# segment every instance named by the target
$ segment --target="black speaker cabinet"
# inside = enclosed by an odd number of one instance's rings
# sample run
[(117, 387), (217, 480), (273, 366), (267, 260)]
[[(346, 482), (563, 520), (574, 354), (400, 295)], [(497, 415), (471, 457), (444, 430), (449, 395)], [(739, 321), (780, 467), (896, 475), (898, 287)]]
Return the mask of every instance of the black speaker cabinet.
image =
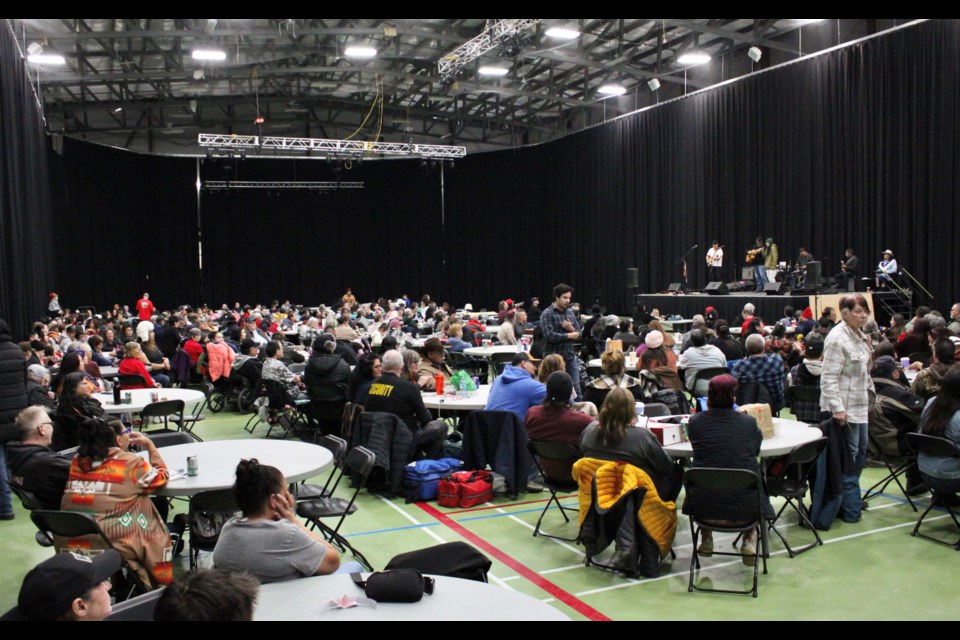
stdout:
[(819, 288), (823, 285), (822, 274), (822, 263), (818, 261), (815, 261), (807, 263), (805, 287), (809, 288)]
[(764, 287), (764, 293), (767, 295), (781, 295), (785, 293), (787, 289), (785, 283), (779, 282), (767, 282)]
[(704, 288), (704, 293), (714, 295), (726, 295), (729, 293), (729, 289), (725, 283), (721, 281), (714, 281), (716, 282), (711, 282)]
[(638, 288), (638, 268), (627, 268), (626, 284), (627, 288)]
[(679, 282), (672, 282), (668, 288), (668, 292), (672, 293), (683, 292), (683, 284)]

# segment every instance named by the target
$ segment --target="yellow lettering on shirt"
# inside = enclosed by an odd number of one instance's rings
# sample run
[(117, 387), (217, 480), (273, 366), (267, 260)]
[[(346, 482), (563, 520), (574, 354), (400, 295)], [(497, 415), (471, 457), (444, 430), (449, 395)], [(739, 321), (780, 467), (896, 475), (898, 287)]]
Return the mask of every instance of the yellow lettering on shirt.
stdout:
[(389, 397), (394, 389), (393, 385), (378, 383), (370, 386), (369, 395)]

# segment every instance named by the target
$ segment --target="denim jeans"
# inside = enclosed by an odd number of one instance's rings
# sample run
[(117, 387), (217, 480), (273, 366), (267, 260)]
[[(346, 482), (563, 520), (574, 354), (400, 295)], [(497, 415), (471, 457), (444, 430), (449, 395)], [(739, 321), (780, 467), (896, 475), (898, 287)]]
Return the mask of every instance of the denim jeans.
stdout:
[(758, 264), (754, 266), (756, 290), (758, 291), (762, 291), (767, 282), (766, 271), (763, 264)]
[(565, 361), (565, 369), (572, 379), (573, 383), (573, 388), (576, 395), (576, 401), (579, 402), (583, 401), (583, 397), (581, 387), (581, 378), (579, 366), (579, 358), (575, 357)]
[(13, 513), (12, 494), (8, 484), (8, 472), (5, 457), (5, 444), (0, 443), (0, 514), (7, 515)]
[(843, 521), (848, 522), (856, 522), (860, 519), (862, 504), (862, 497), (859, 480), (865, 464), (868, 445), (868, 423), (852, 423), (848, 422), (847, 427), (844, 431), (847, 439), (847, 445), (855, 465), (855, 475), (843, 476), (844, 491), (842, 503), (843, 513)]

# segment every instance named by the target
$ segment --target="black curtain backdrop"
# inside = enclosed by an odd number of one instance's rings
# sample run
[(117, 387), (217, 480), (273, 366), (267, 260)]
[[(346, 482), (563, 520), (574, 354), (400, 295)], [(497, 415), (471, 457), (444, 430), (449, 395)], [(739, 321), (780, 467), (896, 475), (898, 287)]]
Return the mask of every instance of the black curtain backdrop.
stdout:
[(53, 153), (51, 165), (54, 189), (55, 224), (49, 233), (55, 248), (54, 255), (61, 305), (69, 307), (92, 305), (101, 310), (116, 303), (131, 306), (146, 290), (161, 310), (183, 304), (196, 305), (200, 299), (198, 271), (196, 160), (142, 155), (65, 139), (62, 156)]
[[(689, 247), (700, 244), (688, 260), (691, 287), (706, 284), (705, 250), (714, 237), (725, 246), (724, 278), (732, 281), (754, 236), (775, 237), (783, 260), (794, 260), (801, 245), (824, 261), (824, 274), (836, 273), (845, 247), (852, 246), (870, 271), (887, 248), (936, 295), (936, 307), (946, 311), (959, 287), (956, 261), (960, 95), (960, 22), (938, 19), (699, 93), (539, 147), (469, 156), (443, 172), (445, 210), (441, 212), (441, 175), (424, 175), (416, 160), (366, 162), (340, 174), (341, 179), (365, 181), (365, 190), (328, 193), (249, 191), (202, 193), (203, 301), (214, 304), (287, 298), (308, 303), (332, 300), (350, 285), (361, 299), (408, 294), (490, 307), (500, 298), (550, 297), (551, 286), (563, 280), (576, 288), (576, 298), (589, 305), (598, 289), (609, 308), (626, 312), (632, 299), (625, 283), (626, 268), (639, 267), (640, 292), (661, 291), (681, 276), (677, 262)], [(85, 233), (110, 226), (111, 239), (124, 247), (141, 246), (193, 221), (194, 171), (175, 159), (130, 160), (130, 155), (104, 149), (105, 175), (112, 176), (135, 161), (144, 163), (130, 183), (74, 176), (88, 170), (84, 154), (66, 153), (65, 181), (96, 192), (83, 195), (89, 209), (58, 208), (59, 217), (90, 217), (71, 226), (85, 248), (93, 242)], [(336, 177), (326, 162), (252, 160), (203, 162), (206, 179), (265, 180), (328, 180)], [(169, 276), (151, 275), (151, 289), (165, 288), (177, 300), (189, 297), (195, 242), (165, 243), (162, 263), (179, 265)], [(135, 299), (142, 285), (121, 271), (108, 299)], [(123, 208), (96, 206), (110, 189), (125, 191)], [(100, 294), (92, 277), (78, 285), (77, 296)], [(122, 267), (145, 262), (133, 251)], [(120, 214), (136, 210), (136, 222)]]
[(0, 147), (0, 316), (10, 324), (14, 339), (18, 340), (26, 336), (33, 320), (46, 310), (48, 300), (47, 293), (58, 284), (51, 278), (49, 231), (51, 216), (46, 142), (41, 114), (14, 37), (7, 22), (0, 23)]

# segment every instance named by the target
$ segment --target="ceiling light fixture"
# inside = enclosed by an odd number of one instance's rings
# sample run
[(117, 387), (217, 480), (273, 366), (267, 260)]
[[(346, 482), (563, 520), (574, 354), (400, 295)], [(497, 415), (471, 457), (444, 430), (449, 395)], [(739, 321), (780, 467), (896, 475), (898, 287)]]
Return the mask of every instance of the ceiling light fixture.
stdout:
[(608, 85), (603, 85), (598, 88), (598, 93), (609, 96), (617, 96), (625, 94), (627, 90), (626, 88), (620, 85), (616, 84), (606, 84)]
[(580, 32), (576, 30), (562, 27), (552, 27), (545, 30), (545, 35), (549, 37), (564, 40), (571, 40), (577, 38), (580, 34)]
[(372, 47), (360, 46), (350, 46), (345, 49), (344, 53), (347, 57), (360, 58), (374, 58), (377, 54), (377, 49)]
[(691, 66), (703, 64), (711, 60), (711, 55), (705, 51), (698, 49), (692, 49), (685, 52), (678, 57), (677, 62), (682, 65), (689, 65)]
[(55, 52), (50, 52), (44, 53), (44, 48), (39, 42), (32, 42), (27, 48), (27, 58), (28, 62), (35, 64), (62, 65), (66, 62), (63, 56)]
[(509, 71), (509, 68), (490, 66), (481, 66), (478, 70), (479, 75), (492, 76), (496, 76), (498, 77), (506, 75)]
[(747, 52), (747, 56), (755, 63), (759, 62), (762, 56), (762, 50), (758, 47), (754, 46), (749, 48)]
[(224, 61), (226, 58), (226, 52), (215, 49), (193, 49), (191, 55), (194, 60), (207, 61)]

